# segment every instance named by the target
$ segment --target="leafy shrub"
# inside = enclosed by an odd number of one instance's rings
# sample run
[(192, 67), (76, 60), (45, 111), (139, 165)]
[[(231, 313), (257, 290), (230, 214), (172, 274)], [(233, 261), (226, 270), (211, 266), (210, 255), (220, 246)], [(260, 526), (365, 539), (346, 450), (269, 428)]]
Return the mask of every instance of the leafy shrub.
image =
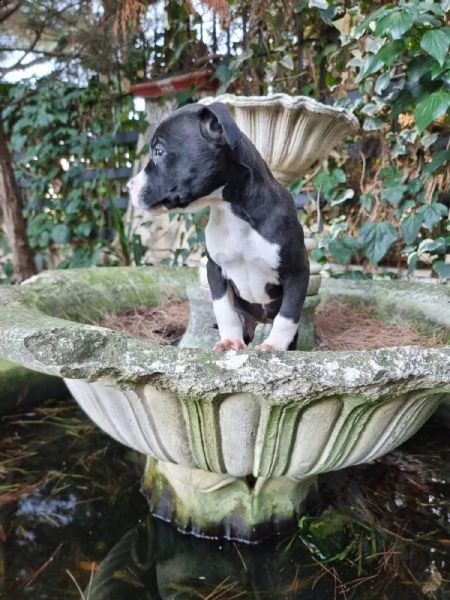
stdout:
[(119, 248), (113, 241), (112, 230), (124, 234), (120, 231), (122, 210), (115, 207), (114, 200), (121, 191), (115, 182), (104, 178), (101, 171), (91, 171), (92, 177), (85, 176), (89, 170), (130, 166), (135, 157), (135, 144), (128, 148), (115, 144), (115, 131), (142, 130), (146, 126), (142, 117), (133, 113), (130, 97), (120, 98), (104, 85), (93, 79), (85, 89), (62, 81), (52, 81), (50, 85), (40, 85), (35, 89), (29, 86), (17, 85), (10, 88), (10, 106), (2, 112), (9, 127), (10, 142), (14, 158), (14, 169), (23, 200), (30, 244), (34, 251), (38, 268), (90, 266), (102, 262), (110, 264), (129, 262), (128, 247), (124, 242)]
[[(368, 260), (371, 264), (408, 262), (409, 273), (426, 256), (436, 274), (443, 278), (450, 278), (450, 265), (443, 259), (450, 246), (449, 195), (450, 170), (448, 164), (450, 157), (449, 137), (450, 125), (450, 28), (445, 24), (450, 2), (425, 2), (418, 0), (401, 0), (395, 5), (385, 5), (363, 18), (357, 5), (348, 11), (356, 23), (349, 35), (343, 35), (344, 51), (350, 56), (346, 69), (347, 85), (349, 76), (359, 88), (352, 101), (347, 96), (340, 99), (340, 104), (354, 109), (360, 118), (364, 132), (358, 152), (350, 152), (338, 167), (326, 167), (310, 181), (311, 188), (323, 196), (329, 228), (321, 238), (314, 257), (321, 261), (330, 260), (345, 264), (352, 260), (360, 261)], [(331, 209), (340, 204), (340, 216)]]

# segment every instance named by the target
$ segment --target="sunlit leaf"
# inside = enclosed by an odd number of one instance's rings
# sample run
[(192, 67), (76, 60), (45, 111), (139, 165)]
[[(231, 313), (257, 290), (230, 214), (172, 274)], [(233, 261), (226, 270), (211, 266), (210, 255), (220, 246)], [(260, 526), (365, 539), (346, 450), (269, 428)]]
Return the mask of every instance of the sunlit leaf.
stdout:
[(424, 33), (420, 42), (422, 49), (434, 58), (435, 58), (442, 67), (448, 55), (450, 42), (449, 36), (442, 30), (438, 29), (433, 29)]
[(419, 261), (419, 255), (417, 252), (413, 252), (411, 253), (410, 253), (407, 260), (408, 268), (408, 275), (410, 276), (413, 274), (417, 264)]
[(388, 14), (382, 17), (378, 22), (375, 31), (375, 35), (387, 36), (394, 40), (398, 40), (413, 26), (414, 22), (413, 16), (411, 14), (408, 10), (395, 8), (391, 10)]
[(430, 94), (421, 99), (418, 103), (415, 112), (415, 122), (417, 127), (421, 132), (432, 122), (439, 117), (446, 113), (446, 112), (450, 106), (450, 92), (442, 90)]
[(294, 68), (294, 63), (291, 55), (287, 54), (280, 60), (280, 64), (284, 67), (290, 70), (293, 70)]
[(446, 250), (446, 242), (444, 237), (440, 237), (435, 239), (428, 238), (424, 240), (419, 244), (418, 251), (419, 255), (425, 253), (444, 254)]
[(332, 205), (336, 205), (344, 203), (347, 200), (354, 197), (354, 190), (350, 189), (346, 189), (346, 190), (341, 191), (331, 200), (330, 204)]

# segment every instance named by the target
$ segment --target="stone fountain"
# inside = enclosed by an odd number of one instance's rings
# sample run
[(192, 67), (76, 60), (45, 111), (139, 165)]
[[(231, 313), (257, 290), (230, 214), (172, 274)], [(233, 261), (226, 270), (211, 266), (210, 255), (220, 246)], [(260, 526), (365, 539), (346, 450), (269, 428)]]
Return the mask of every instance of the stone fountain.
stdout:
[[(450, 348), (404, 347), (371, 351), (322, 352), (258, 352), (251, 349), (221, 354), (197, 347), (201, 335), (212, 343), (212, 330), (205, 328), (208, 305), (200, 317), (193, 311), (190, 326), (181, 347), (164, 347), (95, 325), (104, 313), (136, 306), (160, 304), (165, 298), (186, 298), (186, 291), (199, 281), (198, 269), (158, 267), (81, 269), (45, 273), (18, 287), (0, 287), (0, 356), (34, 370), (63, 377), (73, 396), (93, 421), (114, 438), (148, 457), (142, 484), (152, 512), (184, 531), (204, 536), (254, 541), (292, 527), (315, 493), (318, 474), (376, 459), (411, 436), (450, 394)], [(270, 165), (274, 166), (265, 151), (272, 148), (273, 136), (285, 136), (281, 122), (297, 141), (283, 144), (274, 170), (279, 178), (287, 183), (296, 171), (295, 165), (287, 166), (292, 146), (302, 148), (300, 159), (305, 169), (357, 125), (349, 114), (303, 99), (280, 98), (261, 101), (252, 98), (243, 112), (250, 121), (252, 110), (278, 113), (278, 125), (259, 117), (267, 128), (266, 139), (261, 133), (261, 148)], [(405, 282), (355, 282), (327, 280), (322, 283), (320, 297), (373, 303), (382, 312), (396, 313), (412, 321), (428, 322), (431, 328), (450, 328), (450, 289)], [(236, 108), (235, 117), (241, 127), (252, 135), (239, 119), (244, 118)], [(323, 152), (314, 151), (312, 137), (316, 136)], [(228, 104), (244, 102), (225, 96)], [(318, 286), (314, 283), (309, 293), (314, 296)]]

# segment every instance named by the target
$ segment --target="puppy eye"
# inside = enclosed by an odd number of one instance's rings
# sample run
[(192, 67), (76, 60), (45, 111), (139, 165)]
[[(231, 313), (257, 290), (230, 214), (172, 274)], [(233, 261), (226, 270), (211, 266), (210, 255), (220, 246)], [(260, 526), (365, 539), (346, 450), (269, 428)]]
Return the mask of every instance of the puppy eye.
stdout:
[(160, 147), (155, 147), (154, 149), (153, 147), (152, 153), (153, 157), (160, 157), (164, 155), (164, 150)]

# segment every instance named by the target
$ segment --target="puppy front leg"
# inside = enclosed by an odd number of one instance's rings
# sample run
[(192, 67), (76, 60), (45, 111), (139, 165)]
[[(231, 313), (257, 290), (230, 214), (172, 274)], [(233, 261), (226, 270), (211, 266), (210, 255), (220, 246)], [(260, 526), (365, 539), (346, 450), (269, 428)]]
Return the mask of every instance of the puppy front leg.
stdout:
[(283, 284), (283, 300), (279, 312), (273, 321), (273, 325), (269, 335), (263, 343), (255, 347), (259, 350), (290, 350), (295, 349), (301, 312), (306, 296), (308, 285), (309, 275), (308, 271), (296, 275), (292, 275), (287, 278)]
[(212, 296), (213, 304), (213, 308), (216, 318), (220, 337), (220, 341), (215, 344), (214, 351), (223, 351), (233, 349), (237, 350), (246, 348), (243, 337), (244, 333), (243, 328), (243, 321), (235, 310), (231, 301), (227, 282), (223, 276), (221, 268), (212, 259), (208, 257), (207, 270), (207, 277)]

